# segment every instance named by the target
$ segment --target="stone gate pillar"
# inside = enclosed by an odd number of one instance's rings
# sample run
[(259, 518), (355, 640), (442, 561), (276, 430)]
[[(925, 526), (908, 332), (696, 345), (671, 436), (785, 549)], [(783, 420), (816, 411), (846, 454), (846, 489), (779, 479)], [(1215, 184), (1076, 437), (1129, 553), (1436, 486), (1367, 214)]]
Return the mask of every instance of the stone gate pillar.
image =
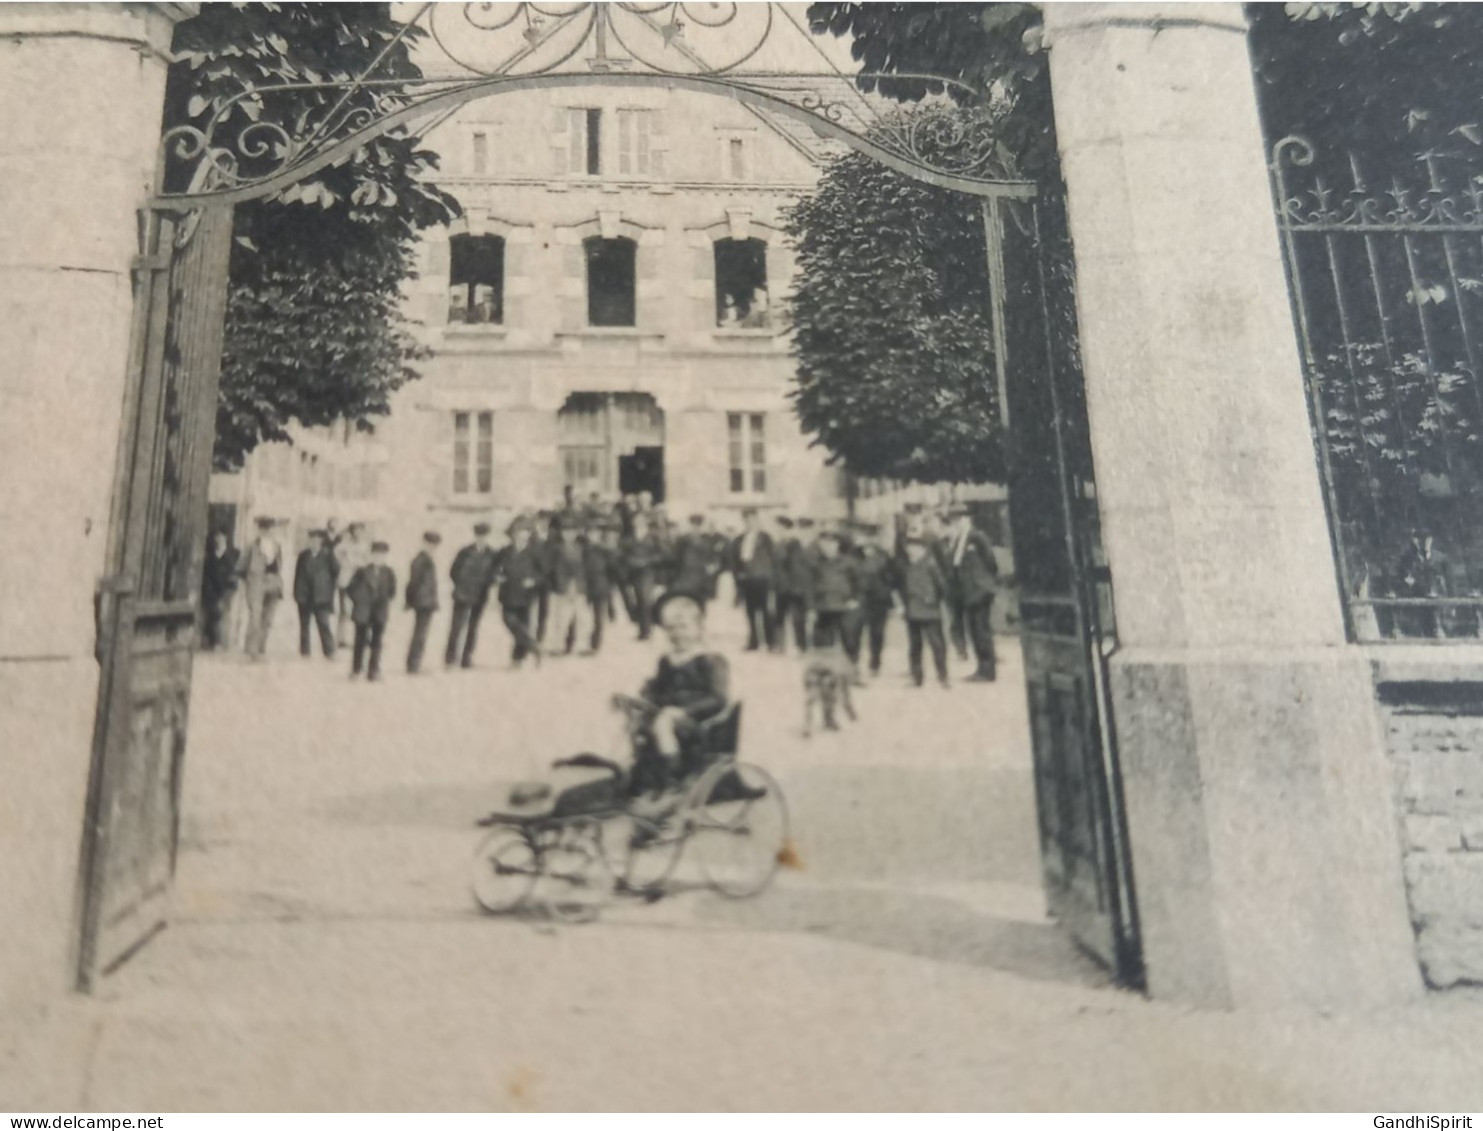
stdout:
[(1391, 1001), (1420, 992), (1400, 867), (1400, 845), (1368, 665), (1344, 635), (1332, 553), (1266, 171), (1243, 13), (1238, 4), (1046, 4), (1044, 21), (1078, 277), (1078, 305), (1094, 458), (1105, 542), (1116, 594), (1119, 643), (1111, 675), (1150, 992), (1205, 1003), (1336, 1006)]
[(193, 4), (41, 3), (0, 6), (0, 104), (8, 109), (0, 143), (0, 549), (0, 742), (6, 776), (0, 818), (0, 1008), (46, 997), (71, 984), (70, 940), (97, 682), (91, 600), (103, 564), (131, 320), (131, 263), (138, 250), (136, 213), (149, 191), (158, 146), (167, 60), (174, 24), (196, 10)]

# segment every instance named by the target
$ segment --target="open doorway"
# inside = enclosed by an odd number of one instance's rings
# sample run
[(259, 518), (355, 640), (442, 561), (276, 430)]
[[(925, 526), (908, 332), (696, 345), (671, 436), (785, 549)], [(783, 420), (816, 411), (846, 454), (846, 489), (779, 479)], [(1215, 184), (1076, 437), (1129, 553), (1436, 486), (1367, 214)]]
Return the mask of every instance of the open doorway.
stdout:
[(653, 396), (646, 393), (581, 393), (571, 394), (558, 414), (558, 441), (563, 484), (577, 498), (648, 493), (654, 503), (665, 500), (664, 415)]

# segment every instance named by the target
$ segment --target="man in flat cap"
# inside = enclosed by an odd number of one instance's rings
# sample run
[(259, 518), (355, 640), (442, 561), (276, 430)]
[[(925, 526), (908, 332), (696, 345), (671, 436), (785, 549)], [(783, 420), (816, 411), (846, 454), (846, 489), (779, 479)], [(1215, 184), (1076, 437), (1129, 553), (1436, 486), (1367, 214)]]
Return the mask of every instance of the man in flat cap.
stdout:
[(405, 595), (405, 605), (414, 615), (414, 624), (406, 662), (408, 674), (416, 674), (420, 671), (432, 619), (438, 607), (437, 572), (433, 555), (442, 540), (437, 531), (429, 531), (424, 534), (422, 548), (412, 560)]
[(325, 658), (333, 658), (336, 646), (336, 635), (332, 623), (337, 587), (338, 561), (327, 543), (326, 532), (320, 528), (309, 531), (308, 544), (297, 557), (293, 585), (294, 599), (298, 609), (300, 629), (300, 653), (304, 658), (311, 655), (311, 624), (317, 625), (322, 651)]
[(895, 530), (875, 524), (861, 524), (859, 532), (860, 537), (856, 552), (861, 578), (861, 606), (865, 628), (868, 634), (869, 667), (872, 677), (879, 674), (887, 624), (896, 586), (897, 561), (894, 552)]
[(795, 532), (796, 522), (786, 514), (777, 518), (780, 534), (775, 557), (774, 589), (779, 651), (785, 646), (790, 624), (796, 649), (800, 653), (807, 651), (808, 633), (807, 617), (812, 568), (808, 550)]
[(743, 531), (730, 546), (729, 563), (739, 595), (745, 607), (748, 626), (747, 651), (757, 651), (764, 643), (769, 652), (777, 651), (776, 627), (773, 617), (773, 593), (776, 563), (773, 542), (769, 534), (761, 529), (758, 513), (753, 507), (743, 511)]
[(364, 667), (369, 681), (379, 681), (381, 677), (381, 657), (384, 632), (389, 619), (389, 610), (397, 592), (397, 583), (394, 571), (386, 564), (390, 546), (382, 540), (371, 544), (369, 563), (360, 568), (352, 579), (349, 588), (352, 605), (352, 620), (355, 626), (351, 678), (359, 677)]
[(677, 539), (674, 552), (674, 570), (668, 589), (687, 594), (696, 599), (704, 612), (708, 601), (715, 597), (716, 582), (720, 572), (720, 563), (706, 529), (705, 515), (694, 514), (689, 517), (689, 531)]
[(450, 568), (450, 576), (453, 583), (453, 610), (445, 653), (445, 666), (450, 667), (459, 662), (464, 669), (472, 668), (480, 621), (497, 574), (497, 553), (489, 543), (490, 523), (480, 522), (473, 527), (474, 541), (460, 549)]
[(617, 583), (617, 539), (618, 525), (616, 521), (599, 520), (589, 523), (586, 534), (584, 564), (586, 575), (586, 592), (591, 615), (591, 633), (590, 646), (593, 653), (600, 651), (606, 623), (613, 617), (613, 593)]
[(997, 590), (998, 568), (993, 549), (986, 536), (975, 528), (969, 510), (961, 505), (949, 512), (954, 524), (950, 532), (948, 543), (951, 569), (950, 590), (953, 600), (960, 605), (965, 626), (977, 661), (976, 669), (970, 680), (982, 682), (994, 681), (997, 674), (991, 616), (992, 604)]
[(839, 642), (852, 663), (858, 662), (860, 641), (858, 612), (862, 593), (861, 580), (857, 562), (842, 552), (843, 536), (837, 529), (827, 529), (819, 535), (812, 591), (815, 618), (813, 644), (814, 648), (825, 649)]

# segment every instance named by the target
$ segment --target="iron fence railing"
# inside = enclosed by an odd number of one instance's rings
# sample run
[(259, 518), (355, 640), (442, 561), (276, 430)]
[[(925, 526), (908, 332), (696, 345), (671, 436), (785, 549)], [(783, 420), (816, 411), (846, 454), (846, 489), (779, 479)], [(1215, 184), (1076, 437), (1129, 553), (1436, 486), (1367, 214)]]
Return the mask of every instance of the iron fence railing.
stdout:
[(1350, 633), (1360, 641), (1461, 642), (1483, 637), (1483, 389), (1478, 361), (1483, 354), (1483, 157), (1425, 152), (1398, 177), (1392, 160), (1384, 185), (1370, 180), (1357, 157), (1321, 152), (1303, 138), (1286, 137), (1273, 147), (1271, 166), (1276, 206)]

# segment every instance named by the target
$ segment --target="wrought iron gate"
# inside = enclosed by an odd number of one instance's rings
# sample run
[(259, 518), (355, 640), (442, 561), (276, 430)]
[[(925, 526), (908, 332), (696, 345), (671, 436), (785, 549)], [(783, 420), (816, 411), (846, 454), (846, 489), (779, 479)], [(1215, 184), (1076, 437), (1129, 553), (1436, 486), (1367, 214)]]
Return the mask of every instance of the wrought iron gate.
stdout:
[(987, 201), (985, 217), (996, 303), (998, 375), (1009, 439), (1009, 500), (1016, 573), (1020, 588), (1021, 638), (1025, 665), (1044, 884), (1051, 913), (1077, 941), (1129, 985), (1142, 984), (1141, 948), (1106, 671), (1107, 658), (1115, 647), (1110, 574), (1101, 553), (1098, 515), (1069, 265), (1055, 262), (1041, 234), (1042, 205), (1034, 202)]
[(100, 683), (83, 844), (79, 987), (85, 990), (163, 927), (174, 867), (179, 818), (180, 778), (185, 742), (226, 297), (233, 210), (217, 206), (189, 212), (154, 210), (145, 213), (144, 252), (136, 262), (134, 322), (118, 461), (115, 473), (106, 576), (96, 597)]

